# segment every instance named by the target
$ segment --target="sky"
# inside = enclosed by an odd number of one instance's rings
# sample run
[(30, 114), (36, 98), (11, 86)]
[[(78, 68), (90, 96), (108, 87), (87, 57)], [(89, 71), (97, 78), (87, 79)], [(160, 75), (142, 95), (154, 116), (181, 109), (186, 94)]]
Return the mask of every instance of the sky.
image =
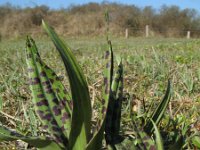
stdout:
[[(66, 8), (70, 6), (71, 5), (76, 5), (85, 4), (91, 2), (96, 2), (100, 3), (103, 1), (93, 0), (0, 0), (0, 5), (5, 5), (3, 4), (9, 3), (15, 6), (26, 7), (32, 7), (42, 5), (46, 5), (53, 9)], [(200, 0), (115, 0), (107, 0), (105, 1), (112, 2), (116, 2), (120, 3), (125, 4), (135, 5), (140, 7), (151, 6), (156, 9), (159, 9), (160, 7), (160, 6), (164, 5), (164, 4), (169, 6), (172, 5), (176, 5), (180, 7), (182, 9), (189, 8), (193, 8), (200, 12)]]

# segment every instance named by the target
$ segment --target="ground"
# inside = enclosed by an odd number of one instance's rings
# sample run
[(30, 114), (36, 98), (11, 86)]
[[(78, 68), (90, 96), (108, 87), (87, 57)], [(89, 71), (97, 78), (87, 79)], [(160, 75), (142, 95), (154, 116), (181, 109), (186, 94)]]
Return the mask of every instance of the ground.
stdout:
[[(139, 101), (144, 101), (148, 107), (153, 100), (155, 104), (162, 98), (166, 89), (167, 82), (168, 78), (172, 84), (173, 94), (167, 111), (170, 117), (175, 118), (183, 118), (183, 121), (187, 122), (197, 130), (200, 130), (200, 120), (199, 116), (200, 100), (200, 39), (158, 38), (144, 38), (142, 37), (126, 39), (122, 37), (111, 37), (115, 59), (115, 60), (122, 56), (124, 67), (124, 92), (127, 93)], [(30, 128), (27, 124), (32, 120), (31, 117), (35, 117), (32, 106), (30, 92), (28, 88), (27, 69), (25, 58), (25, 44), (26, 38), (6, 40), (0, 41), (0, 114), (0, 122), (5, 125), (22, 130), (21, 132), (27, 132)], [(63, 37), (63, 39), (71, 48), (82, 67), (88, 82), (92, 99), (95, 103), (101, 96), (102, 70), (103, 72), (102, 58), (103, 54), (107, 47), (105, 37), (74, 37), (70, 38)], [(66, 78), (64, 68), (58, 54), (49, 38), (45, 37), (36, 37), (35, 40), (41, 54), (42, 59), (57, 72), (59, 76), (64, 77), (64, 82), (66, 86), (68, 86), (67, 77)], [(94, 105), (95, 109), (99, 106), (94, 104)], [(36, 120), (33, 124), (39, 124)], [(127, 121), (122, 121), (124, 125)], [(124, 114), (123, 118), (127, 118)], [(126, 114), (127, 112), (122, 113)]]

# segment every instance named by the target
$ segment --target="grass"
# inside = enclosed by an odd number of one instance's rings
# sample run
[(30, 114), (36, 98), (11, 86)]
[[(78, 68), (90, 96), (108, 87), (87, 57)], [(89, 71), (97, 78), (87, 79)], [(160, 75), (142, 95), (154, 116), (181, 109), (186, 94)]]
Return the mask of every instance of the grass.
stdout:
[[(165, 91), (166, 83), (167, 79), (170, 78), (173, 86), (173, 95), (165, 120), (161, 123), (164, 127), (168, 118), (171, 117), (179, 119), (180, 123), (183, 122), (195, 127), (189, 131), (193, 132), (200, 131), (200, 112), (198, 111), (200, 107), (200, 54), (200, 40), (196, 39), (186, 40), (188, 39), (146, 38), (131, 38), (127, 39), (112, 37), (113, 48), (117, 59), (119, 55), (123, 56), (125, 79), (125, 92), (129, 93), (131, 98), (123, 102), (126, 107), (132, 99), (136, 99), (140, 102), (144, 101), (146, 105), (150, 105), (152, 101), (158, 101)], [(28, 86), (25, 58), (25, 39), (20, 39), (16, 40), (0, 41), (0, 73), (0, 102), (2, 99), (1, 114), (1, 123), (19, 129), (22, 133), (32, 129), (27, 125), (31, 119), (29, 118), (30, 114), (34, 117), (30, 110), (33, 110), (30, 98), (30, 93)], [(81, 65), (89, 83), (90, 95), (93, 101), (98, 101), (100, 97), (101, 89), (103, 65), (102, 62), (102, 58), (106, 45), (106, 41), (104, 37), (95, 37), (91, 38), (87, 37), (75, 38), (64, 38), (65, 42), (74, 50), (74, 53)], [(59, 56), (49, 38), (42, 37), (41, 39), (35, 38), (36, 43), (43, 59), (62, 77), (65, 72), (64, 67), (59, 59)], [(128, 127), (126, 119), (127, 113), (128, 113), (124, 107), (123, 118), (123, 125)], [(69, 86), (67, 81), (64, 77), (65, 85)], [(36, 121), (34, 127), (38, 127), (38, 122)], [(93, 106), (98, 108), (98, 103)], [(191, 133), (187, 133), (189, 137)], [(176, 127), (181, 129), (181, 126)]]

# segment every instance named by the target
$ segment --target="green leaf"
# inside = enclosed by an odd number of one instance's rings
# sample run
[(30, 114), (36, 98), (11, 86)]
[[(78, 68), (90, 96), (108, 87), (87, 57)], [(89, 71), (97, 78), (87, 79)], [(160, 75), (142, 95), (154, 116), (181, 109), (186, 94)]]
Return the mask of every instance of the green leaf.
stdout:
[(135, 122), (137, 121), (132, 120), (133, 124), (133, 128), (135, 133), (136, 133), (136, 140), (135, 138), (137, 148), (141, 150), (145, 150), (152, 149), (152, 150), (156, 149), (155, 143), (154, 142), (149, 135), (145, 132), (144, 131), (140, 124), (139, 125)]
[(171, 96), (171, 93), (170, 82), (168, 79), (168, 84), (166, 92), (164, 97), (161, 102), (160, 102), (158, 106), (155, 110), (150, 118), (147, 122), (144, 128), (145, 132), (148, 132), (146, 133), (151, 134), (153, 131), (153, 125), (151, 120), (152, 118), (153, 122), (155, 122), (156, 125), (158, 125), (162, 118), (164, 114), (170, 100)]
[[(70, 95), (69, 95), (67, 90), (66, 90), (64, 86), (61, 82), (58, 77), (52, 69), (48, 67), (45, 63), (41, 61), (43, 68), (46, 73), (47, 76), (50, 80), (51, 85), (53, 90), (54, 91), (59, 103), (58, 105), (61, 107), (62, 107), (61, 112), (61, 118), (57, 118), (63, 120), (61, 127), (64, 132), (66, 137), (69, 138), (69, 136), (71, 128), (71, 124), (72, 108), (72, 99)], [(63, 130), (64, 129), (66, 130)]]
[(123, 66), (121, 61), (120, 60), (116, 74), (114, 78), (114, 81), (112, 82), (119, 82), (117, 88), (116, 93), (116, 97), (114, 107), (113, 115), (112, 120), (113, 136), (113, 137), (117, 137), (119, 134), (120, 129), (121, 113), (122, 106), (123, 94)]
[(101, 126), (99, 130), (94, 134), (92, 139), (90, 141), (86, 147), (86, 150), (92, 150), (97, 149), (98, 150), (102, 148), (102, 142), (104, 133), (105, 123), (105, 118), (104, 121)]
[(91, 108), (91, 103), (89, 94), (88, 87), (86, 80), (80, 67), (72, 52), (69, 47), (69, 46), (65, 45), (64, 42), (63, 42), (49, 25), (43, 21), (42, 22), (43, 26), (45, 30), (51, 38), (53, 42), (60, 54), (66, 68), (70, 84), (73, 102), (72, 122), (70, 135), (69, 142), (69, 149), (81, 149), (85, 148), (90, 139), (91, 123), (91, 117), (92, 113)]
[(68, 141), (67, 136), (68, 135), (65, 128), (63, 126), (63, 117), (61, 113), (61, 111), (63, 108), (60, 102), (61, 101), (52, 87), (51, 81), (52, 80), (48, 78), (48, 72), (46, 72), (44, 68), (44, 64), (40, 58), (37, 48), (33, 40), (29, 37), (27, 37), (27, 43), (26, 47), (27, 57), (28, 72), (30, 81), (30, 87), (32, 94), (32, 99), (37, 113), (44, 126), (48, 129), (49, 133), (53, 135), (55, 139), (62, 147), (66, 146)]
[(106, 118), (105, 130), (106, 134), (107, 142), (111, 144), (117, 143), (121, 141), (122, 139), (119, 135), (120, 126), (121, 114), (121, 107), (123, 95), (122, 96), (123, 92), (123, 67), (121, 62), (119, 62), (118, 67), (114, 76), (114, 78), (112, 82), (110, 96), (107, 113)]
[(60, 148), (58, 144), (57, 144), (53, 141), (49, 139), (48, 139), (45, 137), (35, 137), (25, 136), (21, 134), (16, 132), (17, 131), (13, 131), (5, 127), (1, 126), (0, 127), (0, 142), (4, 141), (8, 141), (21, 140), (28, 143), (33, 146), (40, 149), (41, 150), (62, 150), (62, 148)]
[(105, 64), (105, 68), (103, 73), (104, 77), (103, 88), (103, 92), (102, 90), (103, 96), (102, 103), (101, 112), (99, 116), (99, 120), (97, 121), (96, 130), (97, 130), (93, 136), (93, 137), (90, 141), (86, 148), (87, 150), (100, 149), (102, 148), (102, 142), (105, 129), (106, 117), (107, 114), (106, 114), (108, 106), (109, 99), (110, 97), (111, 83), (113, 71), (113, 54), (112, 50), (111, 43), (109, 43), (109, 50), (105, 52), (105, 56), (104, 58)]
[(154, 120), (151, 120), (155, 131), (156, 143), (157, 150), (164, 150), (163, 145), (162, 138), (158, 129), (156, 125), (153, 121)]

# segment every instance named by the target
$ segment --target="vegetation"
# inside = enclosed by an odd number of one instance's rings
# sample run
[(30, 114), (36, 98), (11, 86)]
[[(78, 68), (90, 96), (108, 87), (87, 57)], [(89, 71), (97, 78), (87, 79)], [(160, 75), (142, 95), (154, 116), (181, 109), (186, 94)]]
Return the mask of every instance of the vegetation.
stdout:
[[(2, 100), (7, 102), (1, 102), (4, 116), (3, 125), (7, 123), (9, 127), (15, 126), (17, 133), (5, 127), (1, 127), (1, 140), (13, 140), (20, 139), (42, 149), (46, 146), (54, 146), (58, 149), (66, 147), (70, 149), (79, 149), (75, 146), (81, 145), (87, 149), (94, 149), (93, 147), (101, 146), (102, 136), (105, 128), (105, 136), (106, 144), (113, 149), (123, 149), (127, 147), (131, 148), (148, 149), (152, 146), (158, 149), (164, 149), (199, 148), (199, 111), (198, 113), (199, 105), (199, 67), (198, 63), (199, 57), (198, 48), (199, 40), (194, 40), (185, 42), (179, 41), (173, 44), (160, 44), (156, 45), (150, 49), (147, 48), (140, 51), (131, 51), (130, 43), (118, 43), (116, 50), (116, 59), (119, 65), (117, 68), (115, 76), (113, 76), (113, 61), (112, 48), (110, 43), (110, 51), (107, 51), (106, 66), (103, 79), (99, 70), (105, 63), (101, 64), (96, 54), (102, 55), (107, 46), (102, 44), (99, 48), (87, 45), (89, 48), (84, 51), (79, 49), (74, 51), (74, 53), (80, 61), (83, 70), (86, 74), (86, 80), (73, 55), (68, 46), (64, 46), (62, 42), (56, 35), (51, 28), (44, 24), (45, 28), (53, 41), (62, 58), (68, 74), (69, 82), (65, 82), (66, 86), (70, 84), (71, 90), (71, 96), (62, 92), (64, 87), (55, 74), (41, 59), (33, 40), (30, 38), (27, 39), (27, 61), (29, 68), (29, 77), (31, 77), (31, 89), (34, 103), (42, 103), (41, 94), (45, 95), (48, 105), (48, 109), (46, 105), (38, 105), (35, 107), (39, 116), (47, 130), (41, 129), (40, 121), (35, 119), (36, 117), (32, 109), (26, 109), (33, 107), (27, 100), (28, 96), (19, 84), (23, 85), (24, 81), (16, 79), (15, 74), (19, 72), (19, 68), (15, 67), (7, 68), (7, 65), (1, 65), (5, 72), (13, 68), (13, 75), (7, 78), (2, 76)], [(168, 84), (167, 93), (159, 105), (156, 99), (161, 96), (165, 89), (162, 82), (170, 77), (172, 79), (174, 94), (167, 114), (164, 113), (169, 102), (170, 90), (170, 84)], [(10, 110), (12, 114), (23, 110), (18, 114), (23, 114), (21, 119), (16, 119), (10, 115), (6, 115), (5, 111), (12, 102), (10, 99), (13, 95), (17, 107), (24, 108), (17, 111)], [(64, 95), (67, 97), (64, 111), (60, 110), (61, 114), (57, 116), (55, 112), (51, 110), (60, 103)], [(65, 125), (67, 129), (60, 132), (59, 128), (63, 125), (59, 120), (66, 113), (71, 114), (72, 118), (72, 123), (70, 118)], [(58, 65), (57, 54), (52, 50), (54, 55), (54, 59), (49, 59), (47, 64), (56, 66), (59, 72), (64, 75), (63, 70)], [(41, 82), (49, 81), (52, 92), (41, 90), (44, 85), (39, 86), (34, 77), (40, 78)], [(49, 111), (55, 120), (50, 124), (38, 112), (43, 110)], [(121, 60), (118, 56), (120, 49), (125, 49), (122, 56), (125, 63), (125, 70), (123, 73)], [(14, 61), (16, 57), (24, 58), (19, 55), (14, 55), (11, 60), (3, 56), (5, 64)], [(72, 131), (76, 128), (85, 124), (85, 128), (80, 128), (80, 132)], [(187, 98), (190, 104), (189, 106), (184, 105), (183, 98)], [(22, 66), (24, 59), (16, 59), (16, 62), (21, 63), (20, 67), (25, 68)], [(124, 85), (125, 89), (120, 88), (122, 85), (122, 74), (124, 77)], [(91, 121), (91, 105), (94, 107), (93, 116)], [(47, 47), (45, 42), (43, 48), (52, 49), (52, 44)], [(92, 101), (89, 100), (89, 90), (93, 93), (91, 97)], [(102, 87), (103, 89), (103, 103), (100, 92)], [(71, 97), (72, 97), (73, 107), (72, 111), (70, 106)], [(50, 102), (51, 98), (56, 99), (56, 103)], [(97, 120), (101, 113), (100, 122), (100, 127)], [(92, 129), (94, 138), (91, 138), (90, 131)], [(43, 55), (48, 56), (50, 53), (46, 51)], [(155, 130), (155, 139), (152, 131)], [(75, 139), (78, 135), (82, 137)], [(9, 98), (9, 102), (4, 98)], [(98, 125), (96, 130), (94, 125)], [(187, 115), (191, 118), (189, 121)], [(57, 141), (58, 145), (53, 142)], [(125, 93), (123, 97), (122, 91)], [(178, 73), (183, 70), (183, 73)], [(69, 125), (72, 124), (72, 129)], [(102, 83), (103, 87), (99, 84)], [(119, 128), (121, 123), (121, 129)]]
[(56, 31), (64, 36), (71, 36), (90, 35), (94, 36), (99, 35), (104, 35), (105, 25), (103, 14), (107, 8), (110, 12), (110, 29), (113, 34), (119, 36), (119, 35), (124, 36), (125, 28), (129, 28), (129, 32), (131, 36), (139, 36), (144, 35), (145, 24), (150, 26), (150, 35), (153, 36), (181, 37), (186, 36), (186, 32), (190, 29), (192, 37), (199, 37), (200, 33), (200, 19), (199, 15), (197, 11), (192, 9), (183, 9), (183, 10), (176, 6), (163, 6), (158, 10), (156, 10), (150, 6), (144, 8), (140, 8), (133, 5), (131, 6), (114, 3), (104, 2), (100, 4), (96, 3), (91, 3), (79, 6), (72, 6), (68, 8), (64, 8), (60, 10), (52, 10), (45, 6), (37, 6), (33, 8), (23, 8), (16, 7), (9, 5), (0, 6), (0, 37), (4, 38), (11, 37), (20, 37), (27, 34), (27, 32), (32, 34), (33, 36), (38, 35), (42, 35), (42, 31), (40, 27), (42, 18), (44, 19), (54, 26), (56, 26)]

